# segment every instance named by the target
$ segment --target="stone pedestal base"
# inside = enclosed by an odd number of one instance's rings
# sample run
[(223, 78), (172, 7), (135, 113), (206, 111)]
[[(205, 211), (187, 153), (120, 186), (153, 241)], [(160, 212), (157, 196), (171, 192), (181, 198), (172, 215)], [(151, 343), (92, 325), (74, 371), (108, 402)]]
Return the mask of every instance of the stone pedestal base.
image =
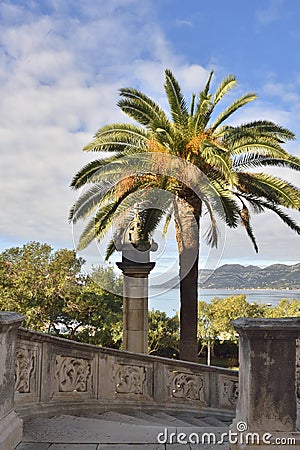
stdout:
[(156, 263), (151, 262), (145, 263), (140, 263), (124, 261), (116, 264), (123, 271), (123, 350), (138, 353), (148, 353), (148, 275)]
[(11, 411), (10, 413), (0, 419), (0, 450), (14, 450), (19, 443), (21, 442), (22, 438), (22, 430), (23, 422), (21, 418), (17, 415), (15, 411)]
[(300, 318), (267, 319), (239, 319), (233, 322), (235, 328), (239, 334), (239, 399), (237, 409), (237, 417), (230, 428), (230, 432), (235, 433), (237, 442), (230, 442), (230, 450), (246, 450), (258, 448), (272, 448), (297, 448), (296, 443), (290, 439), (297, 438), (299, 447), (299, 433), (295, 433), (296, 429), (297, 410), (296, 403), (296, 339), (300, 333)]

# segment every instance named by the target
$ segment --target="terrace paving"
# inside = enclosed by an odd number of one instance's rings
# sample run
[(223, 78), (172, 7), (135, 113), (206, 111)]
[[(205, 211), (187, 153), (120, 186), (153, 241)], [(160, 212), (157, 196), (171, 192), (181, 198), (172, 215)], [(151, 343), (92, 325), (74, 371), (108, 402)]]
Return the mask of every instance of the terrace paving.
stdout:
[[(177, 412), (168, 413), (156, 411), (148, 412), (128, 411), (124, 412), (112, 411), (101, 413), (86, 413), (82, 415), (57, 415), (50, 417), (34, 417), (24, 423), (23, 441), (18, 446), (16, 450), (177, 450), (181, 449), (192, 450), (201, 448), (202, 450), (229, 449), (228, 443), (214, 445), (212, 441), (208, 444), (207, 435), (205, 442), (195, 443), (196, 435), (201, 439), (204, 433), (215, 433), (217, 442), (220, 438), (222, 433), (227, 433), (231, 422), (221, 417), (206, 416), (202, 413)], [(181, 436), (181, 440), (193, 441), (184, 444), (178, 443), (174, 436), (180, 437), (179, 433), (184, 433), (186, 437)], [(157, 438), (159, 433), (163, 433), (159, 442)], [(167, 433), (167, 443), (165, 438)]]

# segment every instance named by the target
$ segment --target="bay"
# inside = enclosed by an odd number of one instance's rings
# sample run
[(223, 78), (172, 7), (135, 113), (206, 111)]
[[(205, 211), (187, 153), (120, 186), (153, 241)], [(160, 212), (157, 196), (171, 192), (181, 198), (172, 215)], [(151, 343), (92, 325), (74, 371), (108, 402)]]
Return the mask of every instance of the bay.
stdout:
[[(199, 289), (199, 300), (209, 303), (214, 297), (225, 298), (230, 296), (243, 294), (247, 296), (247, 301), (251, 303), (258, 302), (271, 305), (272, 306), (276, 306), (280, 300), (286, 298), (300, 300), (300, 290), (272, 290), (256, 289), (250, 290), (242, 289), (238, 290), (220, 289)], [(162, 289), (155, 287), (150, 287), (149, 292), (149, 310), (153, 309), (163, 311), (169, 316), (174, 316), (179, 309), (179, 288), (167, 289)]]

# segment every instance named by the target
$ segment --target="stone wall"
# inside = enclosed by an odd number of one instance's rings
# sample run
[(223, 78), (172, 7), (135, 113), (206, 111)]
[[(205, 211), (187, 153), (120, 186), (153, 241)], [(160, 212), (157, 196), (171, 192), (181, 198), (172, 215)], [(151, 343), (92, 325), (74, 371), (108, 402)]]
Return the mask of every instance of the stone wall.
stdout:
[(81, 411), (92, 408), (98, 410), (130, 408), (170, 410), (201, 410), (209, 412), (221, 412), (229, 417), (234, 417), (238, 394), (238, 375), (235, 371), (180, 361), (98, 347), (25, 330), (19, 328), (16, 353), (15, 408), (23, 416), (55, 411)]

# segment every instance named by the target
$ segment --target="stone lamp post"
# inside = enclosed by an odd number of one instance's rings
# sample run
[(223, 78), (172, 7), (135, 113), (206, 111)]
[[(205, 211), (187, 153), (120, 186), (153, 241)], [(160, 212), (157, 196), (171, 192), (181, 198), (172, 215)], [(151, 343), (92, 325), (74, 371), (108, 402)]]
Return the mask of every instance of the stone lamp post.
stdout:
[(156, 263), (150, 261), (150, 251), (157, 251), (157, 244), (153, 241), (141, 241), (140, 236), (141, 224), (138, 212), (137, 210), (133, 220), (129, 225), (124, 234), (123, 242), (116, 243), (117, 250), (122, 251), (122, 262), (116, 263), (123, 273), (123, 350), (139, 353), (148, 353), (148, 276), (150, 272), (154, 267)]

